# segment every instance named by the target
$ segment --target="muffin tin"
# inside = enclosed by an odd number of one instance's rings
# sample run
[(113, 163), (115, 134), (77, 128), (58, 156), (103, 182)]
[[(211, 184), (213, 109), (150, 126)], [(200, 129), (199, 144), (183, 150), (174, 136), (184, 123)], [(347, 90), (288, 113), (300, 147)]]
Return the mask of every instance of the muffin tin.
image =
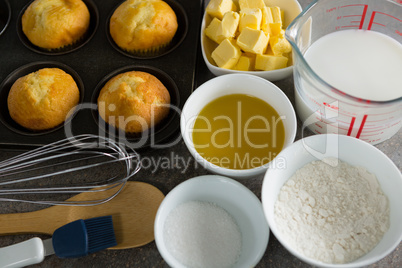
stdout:
[[(49, 51), (41, 49), (32, 45), (22, 32), (20, 20), (23, 13), (29, 4), (22, 0), (15, 0), (10, 3), (12, 16), (8, 26), (0, 37), (0, 49), (2, 53), (0, 65), (0, 147), (27, 149), (59, 140), (71, 135), (77, 135), (86, 133), (112, 137), (138, 150), (145, 149), (167, 147), (179, 137), (179, 114), (185, 101), (189, 97), (195, 86), (195, 79), (199, 30), (202, 13), (203, 0), (165, 0), (174, 10), (178, 19), (179, 27), (174, 39), (168, 49), (161, 54), (144, 57), (129, 54), (119, 49), (110, 38), (108, 31), (109, 18), (115, 9), (123, 1), (103, 1), (83, 0), (87, 5), (91, 15), (90, 29), (87, 35), (78, 43), (63, 49)], [(153, 129), (138, 136), (132, 136), (120, 133), (99, 119), (96, 104), (97, 97), (102, 86), (110, 78), (119, 73), (131, 70), (137, 70), (149, 72), (161, 80), (168, 89), (171, 95), (172, 108), (167, 119)], [(76, 81), (80, 88), (81, 96), (80, 106), (66, 124), (47, 131), (35, 132), (25, 129), (14, 122), (9, 115), (7, 107), (7, 96), (12, 84), (21, 76), (45, 67), (58, 67), (70, 73)], [(0, 0), (1, 14), (3, 13), (3, 6), (6, 0)], [(0, 26), (4, 25), (2, 16)]]
[(11, 8), (9, 3), (8, 0), (0, 0), (0, 35), (5, 31), (7, 27), (10, 22), (11, 18)]

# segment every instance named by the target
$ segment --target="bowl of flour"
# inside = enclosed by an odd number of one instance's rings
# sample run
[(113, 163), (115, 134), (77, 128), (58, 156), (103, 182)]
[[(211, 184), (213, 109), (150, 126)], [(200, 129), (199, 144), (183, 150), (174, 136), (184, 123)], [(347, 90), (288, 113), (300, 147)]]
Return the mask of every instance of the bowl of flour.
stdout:
[(272, 232), (284, 247), (295, 256), (309, 264), (320, 267), (359, 267), (369, 265), (382, 259), (396, 248), (402, 239), (402, 211), (399, 206), (402, 202), (402, 175), (398, 168), (388, 157), (375, 147), (363, 141), (345, 135), (327, 134), (307, 137), (296, 142), (281, 152), (270, 165), (264, 177), (261, 196), (265, 215)]

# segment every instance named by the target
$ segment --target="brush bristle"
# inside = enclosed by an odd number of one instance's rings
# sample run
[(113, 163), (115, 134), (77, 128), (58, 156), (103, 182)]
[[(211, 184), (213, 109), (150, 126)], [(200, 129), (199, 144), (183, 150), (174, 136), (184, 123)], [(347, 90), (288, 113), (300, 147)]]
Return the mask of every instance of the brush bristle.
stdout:
[(93, 218), (85, 220), (84, 221), (88, 236), (88, 253), (90, 254), (107, 248), (112, 247), (117, 245), (113, 225), (112, 216), (105, 216), (103, 217)]
[(105, 216), (83, 220), (77, 220), (58, 228), (53, 234), (52, 243), (56, 255), (61, 258), (75, 258), (84, 256), (117, 245), (113, 227), (112, 216)]

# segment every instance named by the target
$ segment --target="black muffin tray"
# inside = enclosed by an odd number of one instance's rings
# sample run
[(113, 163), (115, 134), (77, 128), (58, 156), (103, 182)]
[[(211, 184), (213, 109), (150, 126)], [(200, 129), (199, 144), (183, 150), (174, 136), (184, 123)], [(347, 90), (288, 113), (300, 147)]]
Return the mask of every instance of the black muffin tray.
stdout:
[[(165, 0), (175, 12), (178, 20), (179, 27), (171, 44), (160, 53), (145, 55), (133, 55), (119, 49), (110, 37), (108, 30), (109, 20), (113, 12), (123, 1), (119, 0), (98, 1), (94, 0), (84, 0), (91, 14), (90, 27), (85, 37), (75, 44), (64, 48), (50, 51), (42, 49), (30, 43), (23, 33), (21, 23), (21, 15), (32, 1), (16, 0), (0, 0), (0, 53), (0, 148), (17, 148), (26, 149), (50, 143), (72, 135), (91, 134), (110, 137), (116, 139), (137, 150), (166, 147), (179, 137), (180, 112), (186, 100), (195, 88), (195, 79), (200, 26), (203, 9), (203, 0)], [(115, 129), (100, 118), (97, 111), (97, 97), (103, 85), (113, 76), (123, 72), (132, 70), (144, 71), (155, 75), (166, 87), (169, 91), (171, 96), (171, 108), (168, 117), (152, 129), (136, 135), (131, 135)], [(20, 77), (45, 67), (58, 67), (71, 74), (80, 89), (81, 97), (80, 103), (71, 117), (64, 124), (49, 130), (35, 132), (22, 127), (12, 120), (9, 114), (7, 106), (7, 97), (12, 84)], [(11, 11), (11, 19), (7, 21), (9, 14), (8, 5)], [(3, 32), (1, 27), (7, 25)]]

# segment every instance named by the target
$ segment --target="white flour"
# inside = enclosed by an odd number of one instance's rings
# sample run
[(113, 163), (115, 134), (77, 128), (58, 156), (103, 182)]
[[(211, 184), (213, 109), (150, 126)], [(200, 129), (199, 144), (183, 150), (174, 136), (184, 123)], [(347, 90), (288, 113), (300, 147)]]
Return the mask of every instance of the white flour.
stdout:
[[(275, 206), (275, 219), (279, 230), (295, 250), (304, 255), (326, 263), (348, 263), (360, 257), (375, 247), (389, 227), (389, 209), (388, 200), (382, 191), (376, 177), (361, 167), (355, 167), (341, 161), (336, 165), (329, 165), (321, 161), (315, 161), (299, 169), (287, 182), (282, 188)], [(336, 163), (337, 159), (329, 158), (324, 161)]]

